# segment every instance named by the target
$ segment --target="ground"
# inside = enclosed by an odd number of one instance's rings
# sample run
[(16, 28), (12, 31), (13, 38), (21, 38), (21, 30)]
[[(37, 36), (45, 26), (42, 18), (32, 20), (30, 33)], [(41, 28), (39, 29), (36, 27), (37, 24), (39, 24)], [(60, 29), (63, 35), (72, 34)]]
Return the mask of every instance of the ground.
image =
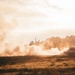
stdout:
[(75, 75), (75, 58), (71, 56), (72, 57), (66, 56), (51, 56), (47, 57), (46, 55), (46, 57), (38, 56), (18, 56), (14, 57), (0, 57), (0, 75), (56, 75), (54, 74), (59, 75)]

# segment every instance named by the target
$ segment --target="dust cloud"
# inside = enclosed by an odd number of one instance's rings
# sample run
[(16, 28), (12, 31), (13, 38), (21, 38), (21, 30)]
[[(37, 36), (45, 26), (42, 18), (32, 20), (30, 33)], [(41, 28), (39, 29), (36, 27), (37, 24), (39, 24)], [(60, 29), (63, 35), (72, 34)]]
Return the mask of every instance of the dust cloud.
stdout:
[(12, 44), (7, 43), (9, 44), (2, 43), (4, 44), (2, 45), (4, 46), (0, 47), (1, 52), (0, 50), (0, 56), (24, 56), (28, 55), (33, 56), (31, 55), (40, 56), (47, 56), (60, 55), (64, 53), (65, 51), (69, 50), (70, 47), (75, 47), (75, 41), (74, 43), (75, 36), (71, 35), (73, 36), (68, 36), (64, 38), (56, 37), (52, 37), (42, 41), (40, 41), (36, 39), (34, 40), (36, 41), (32, 41), (28, 44), (26, 44), (19, 42), (21, 43), (15, 42), (17, 43), (12, 42)]
[[(69, 9), (75, 6), (71, 6), (69, 7), (70, 4), (75, 5), (74, 2), (68, 2), (68, 5), (67, 2), (58, 0), (58, 4), (56, 1), (48, 0), (15, 0), (1, 0), (0, 3), (0, 36), (0, 56), (17, 56), (34, 55), (48, 56), (55, 55), (59, 55), (63, 53), (71, 47), (75, 47), (75, 36), (67, 36), (64, 38), (57, 37), (53, 37), (50, 35), (60, 36), (64, 34), (64, 35), (68, 35), (75, 34), (75, 27), (74, 29), (75, 21), (71, 19), (73, 19), (75, 18), (74, 15), (74, 10), (69, 11), (71, 10)], [(41, 39), (47, 37), (49, 38), (45, 40), (39, 40), (31, 41), (36, 37)], [(46, 33), (47, 31), (45, 30), (49, 30), (48, 36)], [(53, 30), (53, 34), (51, 31), (51, 30)], [(59, 31), (61, 32), (57, 32), (57, 30)], [(28, 43), (25, 41), (29, 41)], [(51, 36), (51, 38), (48, 37)], [(65, 5), (67, 4), (68, 6)], [(69, 30), (70, 28), (70, 32)], [(51, 32), (51, 34), (49, 33)]]

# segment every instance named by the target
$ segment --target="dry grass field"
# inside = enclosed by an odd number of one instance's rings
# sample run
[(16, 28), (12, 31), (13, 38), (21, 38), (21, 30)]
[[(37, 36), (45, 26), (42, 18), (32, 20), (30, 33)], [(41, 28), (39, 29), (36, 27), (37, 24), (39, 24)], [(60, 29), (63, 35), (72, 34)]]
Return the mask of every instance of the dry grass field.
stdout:
[(75, 75), (75, 58), (74, 57), (62, 56), (58, 56), (44, 57), (40, 56), (42, 57), (36, 56), (18, 56), (14, 57), (0, 57), (0, 75)]
[(71, 48), (67, 51), (63, 53), (65, 54), (60, 55), (50, 56), (20, 56), (6, 57), (0, 57), (0, 75), (75, 75), (75, 48)]

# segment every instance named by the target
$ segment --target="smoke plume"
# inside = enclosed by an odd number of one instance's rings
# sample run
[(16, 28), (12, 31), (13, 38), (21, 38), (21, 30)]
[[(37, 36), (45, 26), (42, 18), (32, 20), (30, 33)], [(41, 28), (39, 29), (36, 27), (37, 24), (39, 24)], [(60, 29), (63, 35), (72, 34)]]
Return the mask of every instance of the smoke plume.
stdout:
[[(33, 56), (31, 55), (40, 56), (46, 56), (59, 55), (63, 54), (65, 51), (69, 50), (70, 47), (75, 47), (75, 36), (68, 36), (64, 38), (56, 37), (52, 37), (42, 41), (40, 41), (36, 39), (34, 40), (36, 41), (32, 41), (28, 44), (25, 44), (21, 42), (20, 43), (18, 38), (18, 41), (15, 37), (14, 39), (17, 41), (13, 42), (13, 40), (11, 43), (7, 41), (11, 40), (10, 39), (3, 42), (2, 43), (0, 49), (0, 56), (24, 56), (28, 55)], [(9, 43), (6, 43), (7, 42)]]
[[(58, 50), (58, 48), (52, 48), (49, 50), (42, 50), (44, 49), (40, 46), (32, 45), (33, 46), (26, 45), (26, 46), (19, 47), (21, 46), (19, 46), (13, 49), (13, 50), (10, 49), (6, 49), (3, 51), (4, 52), (0, 54), (2, 56), (23, 56), (27, 55), (32, 56), (32, 55), (37, 56), (45, 56), (58, 55), (62, 54), (62, 53), (68, 49), (69, 48), (65, 48), (61, 51)], [(24, 48), (23, 49), (23, 47), (24, 47)]]
[[(56, 37), (52, 37), (42, 41), (40, 41), (36, 39), (35, 41), (30, 41), (32, 40), (36, 37), (41, 37), (42, 40), (43, 36), (45, 38), (51, 36), (51, 34), (46, 34), (45, 32), (47, 31), (45, 30), (49, 30), (50, 33), (52, 29), (53, 31), (52, 35), (59, 36), (58, 35), (58, 34), (61, 35), (61, 33), (65, 35), (68, 35), (69, 32), (69, 35), (74, 34), (75, 31), (74, 26), (74, 21), (71, 19), (75, 17), (71, 14), (75, 14), (75, 13), (70, 12), (69, 10), (65, 11), (63, 10), (64, 8), (64, 2), (56, 3), (58, 2), (50, 0), (1, 0), (0, 3), (0, 56), (17, 56), (34, 55), (50, 55), (57, 55), (61, 54), (70, 47), (74, 47), (75, 45), (75, 36), (68, 36), (64, 38)], [(27, 39), (30, 43), (26, 43)], [(61, 8), (61, 4), (59, 3), (62, 3), (63, 6)], [(73, 23), (72, 26), (68, 24), (71, 24), (71, 22)], [(60, 33), (58, 32), (57, 31), (57, 30), (61, 32)], [(68, 28), (67, 30), (64, 28)], [(70, 32), (69, 30), (70, 28)], [(63, 31), (64, 30), (66, 31)]]

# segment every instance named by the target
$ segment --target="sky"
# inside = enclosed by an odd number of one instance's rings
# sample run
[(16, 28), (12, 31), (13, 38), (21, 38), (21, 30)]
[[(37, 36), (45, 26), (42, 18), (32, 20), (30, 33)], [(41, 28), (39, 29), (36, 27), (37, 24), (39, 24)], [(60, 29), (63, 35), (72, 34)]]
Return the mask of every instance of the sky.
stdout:
[(34, 40), (35, 37), (40, 40), (48, 38), (53, 36), (57, 37), (55, 36), (64, 37), (70, 35), (75, 35), (75, 1), (73, 0), (0, 0), (0, 36), (5, 38), (3, 38), (4, 43), (5, 41), (8, 42), (8, 41), (10, 42), (14, 42), (16, 39), (16, 41), (21, 40), (19, 41), (23, 40), (23, 42), (25, 42), (29, 41)]

